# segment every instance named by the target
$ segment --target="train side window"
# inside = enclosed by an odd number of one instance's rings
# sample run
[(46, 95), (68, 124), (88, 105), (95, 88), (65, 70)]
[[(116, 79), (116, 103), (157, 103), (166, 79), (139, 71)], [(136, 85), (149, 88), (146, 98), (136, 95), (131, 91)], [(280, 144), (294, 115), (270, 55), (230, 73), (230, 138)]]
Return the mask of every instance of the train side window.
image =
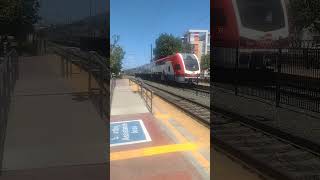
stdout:
[(214, 27), (221, 26), (225, 26), (226, 24), (226, 17), (223, 9), (221, 8), (214, 8), (213, 13), (213, 23)]
[(170, 66), (168, 66), (168, 72), (170, 72)]
[(176, 64), (175, 67), (176, 70), (180, 70), (181, 68), (179, 64)]
[(157, 65), (164, 65), (166, 63), (162, 61), (161, 62), (157, 62)]

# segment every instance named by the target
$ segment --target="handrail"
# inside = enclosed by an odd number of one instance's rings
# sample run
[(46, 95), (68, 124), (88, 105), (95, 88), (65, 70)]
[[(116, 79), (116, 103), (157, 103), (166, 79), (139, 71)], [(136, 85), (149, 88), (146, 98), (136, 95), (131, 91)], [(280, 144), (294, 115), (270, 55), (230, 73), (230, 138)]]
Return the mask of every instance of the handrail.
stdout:
[(152, 114), (153, 110), (153, 91), (148, 87), (146, 85), (143, 81), (137, 79), (129, 78), (129, 83), (130, 85), (132, 81), (133, 82), (139, 86), (139, 89), (140, 95), (145, 102), (148, 109)]
[(116, 85), (116, 81), (115, 78), (111, 78), (110, 85), (110, 104), (112, 104), (113, 97), (113, 93)]
[(78, 48), (62, 47), (53, 43), (49, 43), (52, 47), (53, 52), (59, 55), (62, 59), (62, 63), (63, 75), (67, 74), (67, 77), (71, 77), (72, 71), (72, 64), (78, 65), (82, 69), (88, 72), (88, 92), (90, 96), (92, 94), (91, 81), (91, 77), (94, 77), (99, 85), (99, 90), (98, 88), (100, 98), (99, 99), (99, 103), (100, 115), (102, 118), (109, 117), (110, 105), (110, 100), (111, 96), (107, 96), (110, 92), (111, 85), (109, 80), (110, 74), (110, 70), (107, 64), (107, 59), (101, 56), (97, 53), (92, 51), (88, 52), (83, 51)]
[(0, 172), (1, 174), (4, 148), (4, 143), (5, 137), (8, 118), (10, 104), (11, 102), (11, 98), (14, 87), (19, 75), (18, 72), (19, 68), (18, 67), (18, 55), (16, 50), (14, 49), (13, 49), (7, 53), (3, 58), (2, 61), (0, 58), (0, 157)]

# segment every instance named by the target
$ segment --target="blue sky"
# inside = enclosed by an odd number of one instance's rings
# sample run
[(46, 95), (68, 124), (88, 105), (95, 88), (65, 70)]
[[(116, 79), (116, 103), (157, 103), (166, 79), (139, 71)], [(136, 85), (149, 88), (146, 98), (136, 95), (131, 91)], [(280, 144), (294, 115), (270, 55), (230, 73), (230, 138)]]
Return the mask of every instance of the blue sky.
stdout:
[(189, 29), (210, 29), (210, 0), (111, 0), (110, 3), (110, 34), (111, 36), (115, 34), (120, 35), (120, 39), (119, 43), (124, 49), (126, 53), (123, 63), (123, 68), (125, 69), (148, 63), (150, 60), (150, 44), (154, 44), (157, 37), (162, 33), (169, 33), (174, 35), (180, 37)]

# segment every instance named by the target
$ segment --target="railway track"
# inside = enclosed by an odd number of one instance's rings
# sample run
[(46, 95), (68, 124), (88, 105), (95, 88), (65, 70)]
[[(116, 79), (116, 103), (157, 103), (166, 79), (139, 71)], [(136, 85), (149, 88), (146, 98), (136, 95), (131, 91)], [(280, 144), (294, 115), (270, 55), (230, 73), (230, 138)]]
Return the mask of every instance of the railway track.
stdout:
[[(207, 101), (209, 101), (208, 97), (210, 97), (210, 88), (209, 86), (205, 86), (193, 84), (194, 85), (186, 84), (170, 83), (166, 84), (162, 84), (157, 82), (146, 80), (143, 81), (146, 82), (150, 85), (151, 85), (162, 88), (169, 88), (172, 90), (174, 87), (174, 91), (185, 93), (189, 93), (197, 96), (204, 97), (205, 97)], [(205, 103), (207, 104), (208, 107), (209, 105), (209, 103)]]
[(169, 102), (173, 104), (188, 114), (194, 117), (200, 121), (203, 124), (208, 127), (210, 127), (210, 107), (206, 105), (201, 103), (195, 102), (182, 96), (180, 96), (165, 89), (155, 85), (147, 81), (143, 81), (150, 89), (154, 91), (155, 94)]
[(271, 128), (267, 129), (261, 127), (248, 119), (243, 120), (243, 116), (241, 118), (218, 109), (211, 111), (212, 122), (210, 120), (210, 107), (202, 105), (180, 96), (169, 91), (154, 85), (150, 85), (151, 83), (145, 82), (158, 96), (175, 105), (189, 114), (195, 117), (208, 126), (212, 123), (211, 140), (215, 147), (223, 151), (234, 158), (239, 160), (247, 166), (258, 171), (258, 173), (267, 179), (269, 178), (283, 180), (320, 180), (320, 154), (316, 147), (312, 148), (312, 145), (306, 146), (305, 142), (296, 143), (296, 141), (291, 141), (277, 130)]
[(320, 154), (304, 147), (298, 145), (278, 136), (277, 134), (272, 134), (253, 126), (249, 123), (245, 123), (226, 115), (215, 112), (216, 113), (211, 114), (213, 117), (213, 129), (211, 138), (214, 145), (217, 146), (225, 151), (247, 163), (261, 172), (275, 179), (284, 180), (316, 180), (320, 179)]

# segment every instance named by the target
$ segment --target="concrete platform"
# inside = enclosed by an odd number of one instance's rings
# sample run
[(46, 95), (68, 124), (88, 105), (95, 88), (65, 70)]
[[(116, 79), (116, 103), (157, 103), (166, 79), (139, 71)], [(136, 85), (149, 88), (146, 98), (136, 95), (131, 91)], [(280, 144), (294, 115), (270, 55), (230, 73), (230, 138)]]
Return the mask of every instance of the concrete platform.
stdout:
[[(163, 104), (159, 98), (154, 97), (153, 110), (154, 114), (149, 113), (143, 101), (136, 92), (139, 89), (134, 85), (130, 87), (127, 79), (117, 81), (117, 89), (121, 91), (114, 97), (113, 101), (120, 106), (112, 106), (123, 110), (121, 114), (115, 115), (115, 112), (111, 117), (111, 126), (115, 123), (121, 124), (128, 121), (141, 120), (151, 140), (143, 142), (139, 142), (132, 144), (124, 144), (110, 147), (110, 168), (111, 174), (110, 179), (117, 180), (138, 180), (161, 179), (169, 180), (176, 179), (192, 180), (209, 179), (210, 167), (210, 134), (209, 130), (195, 121), (182, 115), (182, 112), (166, 111), (173, 108), (166, 105), (168, 104)], [(129, 111), (125, 111), (126, 108), (131, 108), (133, 106), (140, 108), (133, 108)], [(184, 124), (183, 120), (196, 124)], [(130, 96), (131, 102), (125, 98)], [(110, 133), (115, 129), (111, 128)], [(195, 132), (190, 132), (191, 128)], [(113, 137), (111, 134), (111, 142)]]
[(129, 80), (127, 79), (118, 79), (116, 82), (116, 86), (114, 90), (113, 99), (111, 107), (111, 116), (116, 115), (134, 114), (139, 113), (145, 113), (149, 112), (145, 105), (143, 101), (138, 94), (136, 94), (130, 89), (129, 84)]
[[(79, 95), (79, 92), (87, 92), (87, 83), (80, 79), (86, 79), (86, 74), (83, 72), (68, 79), (61, 76), (61, 70), (60, 57), (53, 55), (46, 56), (28, 57), (21, 58), (20, 69), (20, 77), (17, 82), (11, 104), (8, 122), (4, 149), (3, 172), (5, 178), (11, 179), (100, 179), (107, 178), (106, 170), (107, 164), (107, 141), (106, 136), (107, 130), (105, 122), (101, 119), (90, 99), (85, 95)], [(87, 176), (79, 170), (79, 169), (88, 170)], [(91, 166), (99, 166), (95, 170)], [(77, 178), (81, 173), (83, 178)], [(76, 166), (81, 166), (78, 170)]]
[[(127, 120), (140, 119), (143, 121), (149, 133), (152, 140), (151, 142), (141, 143), (115, 147), (111, 147), (111, 161), (110, 166), (111, 174), (110, 178), (114, 180), (138, 180), (161, 179), (198, 179), (202, 179), (200, 175), (188, 160), (184, 156), (181, 152), (162, 153), (160, 149), (156, 150), (156, 147), (168, 147), (175, 144), (156, 123), (154, 117), (148, 113), (143, 113), (143, 114), (116, 116), (112, 117), (111, 121), (114, 122)], [(154, 147), (156, 152), (152, 155), (146, 155), (143, 150)], [(123, 154), (122, 158), (118, 160), (112, 156), (120, 152)], [(136, 156), (133, 158), (130, 156)]]
[(104, 180), (108, 179), (108, 177), (106, 169), (109, 165), (107, 163), (103, 164), (94, 164), (86, 165), (66, 166), (49, 168), (31, 169), (25, 170), (21, 170), (5, 171), (0, 178), (2, 180), (22, 180), (20, 179), (27, 180), (53, 180), (70, 179), (91, 180), (91, 179), (98, 180)]

